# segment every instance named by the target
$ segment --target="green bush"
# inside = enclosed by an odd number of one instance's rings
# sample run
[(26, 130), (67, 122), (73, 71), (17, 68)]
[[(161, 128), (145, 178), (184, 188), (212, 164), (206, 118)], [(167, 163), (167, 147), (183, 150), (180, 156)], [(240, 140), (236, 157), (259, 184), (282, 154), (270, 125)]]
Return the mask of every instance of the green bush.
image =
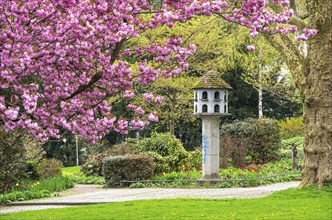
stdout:
[(202, 167), (202, 151), (200, 150), (196, 150), (194, 151), (190, 151), (187, 153), (187, 157), (184, 162), (184, 164), (191, 167), (191, 168), (195, 168), (196, 170), (200, 170)]
[(106, 183), (107, 187), (117, 187), (122, 185), (121, 181), (125, 180), (129, 181), (140, 180), (144, 180), (150, 178), (154, 175), (155, 166), (151, 158), (147, 156), (140, 155), (138, 156), (112, 156), (104, 159), (103, 164), (103, 168), (104, 176)]
[(254, 119), (250, 119), (245, 121), (229, 124), (222, 126), (221, 133), (221, 151), (226, 148), (232, 149), (236, 149), (236, 147), (225, 146), (225, 144), (234, 144), (230, 141), (224, 143), (223, 140), (224, 137), (229, 136), (235, 139), (237, 141), (233, 143), (245, 143), (246, 149), (246, 157), (251, 161), (255, 161), (261, 163), (277, 160), (279, 156), (280, 142), (280, 127), (279, 123), (275, 120), (269, 119), (262, 119), (258, 120)]
[(24, 175), (23, 169), (24, 163), (24, 158), (25, 150), (23, 146), (23, 141), (22, 137), (23, 137), (22, 133), (18, 130), (10, 133), (6, 133), (3, 129), (0, 129), (0, 185), (2, 193), (8, 190), (8, 186), (11, 186), (18, 182)]
[[(176, 170), (182, 165), (183, 161), (187, 155), (185, 150), (180, 140), (176, 138), (169, 133), (152, 133), (151, 138), (145, 138), (138, 141), (134, 147), (138, 149), (142, 153), (150, 152), (154, 152), (160, 155), (165, 158), (171, 171)], [(157, 167), (163, 166), (164, 161), (157, 157), (154, 157)], [(161, 162), (161, 164), (158, 163)]]
[(86, 175), (99, 176), (103, 176), (102, 169), (102, 165), (103, 159), (109, 156), (131, 155), (139, 154), (138, 150), (132, 147), (132, 144), (126, 142), (120, 144), (114, 145), (109, 149), (97, 154), (93, 155), (89, 155), (85, 162), (83, 163), (81, 167), (81, 171)]
[(44, 159), (42, 160), (41, 160), (38, 166), (38, 172), (40, 177), (45, 179), (49, 178), (62, 176), (62, 172), (61, 169), (63, 166), (61, 161), (54, 159)]
[(280, 125), (281, 127), (280, 132), (281, 130), (281, 135), (282, 139), (287, 139), (298, 136), (303, 136), (304, 126), (302, 117), (294, 117), (296, 118), (291, 118), (280, 121)]
[(6, 193), (7, 199), (8, 200), (12, 201), (10, 202), (16, 201), (17, 198), (15, 193), (8, 193), (7, 195)]
[(105, 179), (103, 177), (99, 176), (71, 176), (69, 177), (72, 182), (76, 184), (93, 184), (104, 185), (105, 183)]
[(27, 160), (24, 165), (24, 168), (25, 178), (36, 180), (39, 179), (38, 168), (38, 166), (36, 162), (32, 160)]
[(284, 140), (283, 139), (281, 143), (282, 153), (282, 157), (287, 158), (292, 158), (292, 150), (293, 146), (295, 146), (298, 154), (298, 158), (303, 158), (303, 145), (304, 137), (300, 136), (296, 137), (295, 137), (288, 139)]
[(158, 175), (165, 172), (169, 172), (170, 171), (170, 167), (168, 162), (167, 159), (168, 158), (163, 157), (159, 154), (155, 152), (151, 151), (149, 151), (145, 154), (147, 155), (152, 159), (155, 164), (155, 169), (154, 171), (155, 175)]
[(128, 187), (131, 188), (145, 188), (146, 187), (145, 184), (144, 184), (140, 182), (136, 182), (138, 183), (133, 183)]
[(22, 199), (26, 199), (26, 198), (23, 192), (15, 192), (15, 195), (17, 200)]
[(30, 191), (24, 191), (25, 198), (28, 199), (33, 199), (33, 193)]
[(94, 155), (89, 155), (86, 161), (82, 164), (81, 169), (82, 173), (88, 176), (103, 176), (102, 169), (102, 163), (105, 157), (111, 156), (106, 152), (104, 152)]

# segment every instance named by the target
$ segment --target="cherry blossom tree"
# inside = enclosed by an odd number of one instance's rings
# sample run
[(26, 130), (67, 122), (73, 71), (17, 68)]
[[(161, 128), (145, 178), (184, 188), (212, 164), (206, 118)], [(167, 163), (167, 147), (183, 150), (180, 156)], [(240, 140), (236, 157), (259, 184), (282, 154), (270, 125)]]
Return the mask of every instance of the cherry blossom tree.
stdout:
[[(306, 183), (331, 179), (331, 165), (326, 165), (331, 155), (331, 100), (327, 100), (326, 92), (331, 84), (326, 84), (323, 80), (331, 82), (330, 70), (327, 65), (319, 62), (321, 55), (326, 55), (325, 60), (332, 57), (328, 54), (331, 37), (331, 0), (318, 1), (307, 0), (310, 24), (316, 29), (307, 28), (300, 22), (293, 26), (289, 24), (295, 11), (291, 7), (296, 1), (262, 0), (165, 0), (156, 5), (154, 1), (140, 0), (0, 0), (0, 126), (10, 131), (16, 128), (23, 128), (42, 141), (47, 141), (48, 137), (60, 138), (61, 127), (92, 142), (96, 141), (112, 130), (125, 134), (130, 127), (140, 129), (150, 121), (157, 121), (157, 114), (129, 104), (128, 108), (137, 114), (134, 118), (123, 118), (112, 113), (111, 97), (120, 96), (130, 101), (135, 94), (132, 88), (136, 84), (148, 84), (161, 77), (171, 77), (184, 71), (189, 65), (186, 61), (189, 55), (195, 52), (195, 46), (183, 47), (182, 38), (173, 35), (163, 44), (157, 43), (138, 48), (126, 48), (126, 41), (137, 36), (147, 29), (154, 29), (161, 25), (173, 26), (178, 22), (183, 23), (199, 15), (209, 16), (216, 14), (231, 22), (235, 22), (250, 29), (250, 37), (254, 38), (260, 33), (270, 36), (271, 43), (284, 55), (291, 71), (296, 72), (295, 82), (304, 98), (306, 133), (305, 148), (307, 169), (305, 169)], [(319, 39), (324, 40), (321, 47), (318, 42), (309, 45), (312, 52), (308, 56), (307, 66), (296, 49), (284, 35), (297, 32), (296, 40), (303, 41), (316, 34), (318, 30)], [(145, 101), (159, 103), (161, 99), (147, 94)], [(127, 63), (127, 59), (134, 56), (137, 60), (135, 66)], [(248, 45), (248, 51), (255, 50), (255, 45)], [(147, 57), (155, 62), (147, 64)], [(325, 102), (318, 101), (323, 94)], [(319, 108), (312, 108), (313, 104)]]

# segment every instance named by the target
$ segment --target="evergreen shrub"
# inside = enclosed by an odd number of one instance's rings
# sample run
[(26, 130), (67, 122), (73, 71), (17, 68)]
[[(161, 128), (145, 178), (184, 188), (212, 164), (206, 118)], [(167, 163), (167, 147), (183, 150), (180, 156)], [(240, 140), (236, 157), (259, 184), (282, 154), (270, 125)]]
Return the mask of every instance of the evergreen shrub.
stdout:
[[(250, 162), (254, 161), (258, 163), (265, 163), (271, 161), (277, 160), (279, 156), (279, 151), (281, 144), (280, 131), (280, 127), (279, 123), (275, 120), (271, 119), (250, 119), (245, 121), (229, 124), (222, 126), (221, 133), (221, 153), (226, 149), (233, 149), (233, 151), (246, 151), (246, 158), (249, 158)], [(223, 141), (227, 138), (231, 138), (235, 141)], [(241, 147), (246, 149), (238, 149), (237, 147), (240, 142)], [(233, 144), (237, 146), (228, 146)]]
[(103, 161), (106, 157), (113, 156), (130, 155), (134, 155), (139, 153), (137, 149), (133, 148), (131, 143), (124, 142), (124, 143), (114, 145), (109, 149), (97, 154), (93, 155), (89, 155), (88, 157), (84, 162), (81, 167), (81, 170), (85, 175), (90, 176), (103, 176), (102, 169), (102, 165)]
[[(171, 172), (179, 169), (183, 164), (183, 160), (187, 157), (187, 153), (182, 144), (181, 141), (176, 138), (169, 133), (152, 133), (151, 138), (145, 138), (138, 141), (134, 147), (138, 149), (142, 153), (147, 153), (151, 155), (152, 154), (147, 152), (152, 152), (156, 153), (151, 157), (153, 158), (157, 168), (164, 167), (164, 160), (162, 160), (155, 154), (158, 154), (165, 159)], [(160, 170), (156, 170), (157, 174)]]
[(150, 157), (143, 155), (136, 156), (111, 156), (104, 159), (103, 164), (103, 171), (105, 180), (108, 187), (117, 187), (127, 185), (125, 184), (121, 184), (121, 181), (126, 180), (128, 181), (143, 180), (153, 177), (155, 168), (155, 164)]

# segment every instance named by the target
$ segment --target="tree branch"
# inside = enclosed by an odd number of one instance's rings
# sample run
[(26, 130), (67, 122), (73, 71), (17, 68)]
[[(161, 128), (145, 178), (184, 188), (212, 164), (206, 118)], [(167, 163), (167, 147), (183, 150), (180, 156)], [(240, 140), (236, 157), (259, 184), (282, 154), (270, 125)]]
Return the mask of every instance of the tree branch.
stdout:
[(297, 74), (303, 74), (299, 69), (305, 65), (305, 60), (296, 46), (286, 35), (279, 34), (271, 35), (265, 34), (263, 35), (271, 44), (282, 56), (288, 67), (291, 71), (293, 75), (295, 84), (299, 89), (298, 85), (299, 81), (299, 75)]
[[(90, 87), (98, 81), (102, 76), (103, 75), (99, 72), (97, 72), (91, 79), (88, 84), (79, 86), (79, 88), (75, 91), (67, 98), (64, 100), (68, 100), (72, 98), (81, 93)], [(119, 53), (122, 46), (126, 39), (124, 39), (118, 43), (115, 47), (112, 53), (111, 57), (112, 57), (110, 62), (111, 66), (116, 60), (116, 58)]]

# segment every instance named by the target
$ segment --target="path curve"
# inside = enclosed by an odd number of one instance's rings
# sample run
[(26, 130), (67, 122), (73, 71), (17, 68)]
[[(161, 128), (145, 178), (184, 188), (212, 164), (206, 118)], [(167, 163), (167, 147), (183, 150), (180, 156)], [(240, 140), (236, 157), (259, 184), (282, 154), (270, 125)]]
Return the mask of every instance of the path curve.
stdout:
[(136, 200), (159, 199), (184, 198), (224, 199), (233, 198), (255, 198), (268, 195), (274, 192), (291, 188), (296, 188), (300, 182), (296, 181), (291, 182), (279, 183), (269, 185), (246, 188), (219, 188), (197, 189), (162, 188), (149, 188), (131, 189), (127, 188), (117, 189), (104, 189), (100, 186), (92, 185), (77, 185), (72, 189), (62, 192), (62, 197), (55, 197), (22, 202), (13, 203), (14, 206), (1, 207), (0, 214), (30, 210), (34, 210), (52, 208), (60, 208), (79, 205), (116, 202)]

